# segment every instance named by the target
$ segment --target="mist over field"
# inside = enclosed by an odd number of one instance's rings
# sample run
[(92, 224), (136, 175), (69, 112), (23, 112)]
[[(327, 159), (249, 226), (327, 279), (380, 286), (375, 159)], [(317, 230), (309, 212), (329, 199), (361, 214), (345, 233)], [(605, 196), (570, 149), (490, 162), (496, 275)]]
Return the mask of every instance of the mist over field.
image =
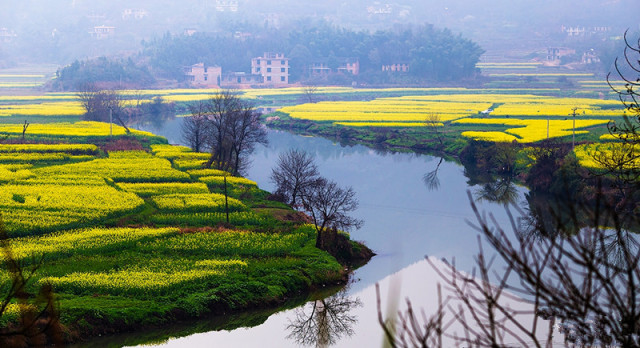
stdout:
[[(128, 56), (141, 49), (142, 43), (167, 34), (182, 34), (186, 30), (213, 33), (231, 33), (256, 32), (273, 28), (288, 30), (323, 22), (354, 30), (376, 31), (413, 25), (432, 24), (438, 28), (446, 28), (478, 43), (487, 51), (537, 46), (561, 45), (566, 38), (565, 28), (608, 28), (605, 36), (620, 36), (627, 28), (638, 30), (637, 14), (640, 9), (638, 0), (519, 0), (461, 0), (439, 1), (432, 0), (366, 1), (359, 0), (291, 1), (268, 2), (253, 0), (222, 1), (217, 0), (151, 1), (89, 1), (85, 0), (19, 1), (2, 0), (0, 15), (0, 66), (27, 61), (66, 64), (78, 59), (117, 54)], [(95, 40), (95, 27), (113, 27), (113, 36), (108, 40)]]

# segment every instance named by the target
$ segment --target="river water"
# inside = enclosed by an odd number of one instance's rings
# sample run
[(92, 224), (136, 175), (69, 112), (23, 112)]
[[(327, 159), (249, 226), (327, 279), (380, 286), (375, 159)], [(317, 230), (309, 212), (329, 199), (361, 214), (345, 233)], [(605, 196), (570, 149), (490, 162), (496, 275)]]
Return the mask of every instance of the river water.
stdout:
[[(470, 272), (474, 264), (473, 257), (478, 251), (478, 233), (472, 226), (476, 219), (470, 205), (469, 194), (476, 198), (479, 187), (469, 186), (462, 166), (430, 156), (405, 153), (382, 153), (363, 146), (342, 146), (326, 139), (300, 136), (278, 131), (269, 131), (269, 145), (257, 149), (252, 156), (252, 164), (247, 176), (265, 190), (274, 190), (268, 178), (279, 154), (289, 149), (301, 149), (314, 155), (321, 174), (343, 186), (351, 186), (356, 192), (361, 205), (352, 215), (365, 221), (361, 230), (351, 232), (352, 239), (363, 241), (378, 254), (369, 263), (354, 272), (352, 284), (336, 298), (350, 307), (343, 317), (349, 324), (350, 330), (331, 332), (330, 344), (318, 343), (316, 338), (327, 336), (312, 331), (320, 329), (312, 325), (296, 330), (296, 325), (312, 318), (313, 305), (328, 306), (332, 303), (310, 302), (296, 308), (277, 312), (258, 325), (227, 330), (216, 330), (214, 325), (198, 330), (187, 331), (190, 335), (170, 339), (162, 338), (163, 332), (145, 333), (132, 341), (139, 344), (145, 341), (141, 336), (148, 337), (148, 342), (165, 347), (290, 347), (313, 346), (358, 347), (381, 347), (384, 335), (378, 323), (375, 286), (379, 284), (381, 292), (381, 306), (384, 313), (394, 313), (396, 308), (404, 308), (405, 298), (410, 299), (414, 306), (428, 313), (436, 308), (436, 289), (439, 279), (435, 271), (424, 259), (428, 255), (438, 266), (441, 258), (454, 259), (459, 270)], [(503, 226), (509, 225), (503, 204), (478, 200), (480, 210), (494, 215)], [(176, 119), (161, 129), (146, 129), (168, 138), (171, 143), (180, 144), (179, 130), (181, 119)], [(116, 346), (131, 344), (131, 337), (112, 337), (102, 343)], [(516, 200), (523, 200), (526, 188), (515, 188)], [(432, 179), (427, 184), (425, 177)]]

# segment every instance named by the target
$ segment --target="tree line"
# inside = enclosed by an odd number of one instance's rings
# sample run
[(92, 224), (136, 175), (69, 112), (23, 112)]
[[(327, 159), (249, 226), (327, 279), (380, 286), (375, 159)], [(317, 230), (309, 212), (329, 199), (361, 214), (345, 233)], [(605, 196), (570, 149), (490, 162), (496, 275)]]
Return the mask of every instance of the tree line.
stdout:
[(382, 30), (374, 32), (360, 31), (336, 27), (326, 23), (320, 23), (315, 25), (292, 30), (266, 29), (250, 33), (248, 37), (239, 38), (229, 34), (196, 33), (192, 36), (167, 34), (160, 38), (146, 42), (142, 55), (148, 59), (151, 66), (158, 74), (176, 79), (183, 78), (182, 67), (202, 62), (208, 65), (217, 65), (222, 67), (224, 71), (249, 71), (252, 58), (260, 56), (265, 52), (280, 52), (290, 59), (290, 80), (295, 82), (308, 79), (308, 66), (311, 62), (322, 61), (334, 68), (345, 58), (356, 58), (360, 64), (360, 74), (357, 78), (364, 82), (376, 82), (383, 78), (381, 70), (382, 65), (403, 63), (411, 66), (408, 75), (418, 81), (448, 81), (471, 77), (476, 73), (475, 66), (484, 51), (475, 42), (453, 33), (447, 29), (438, 29), (431, 25), (412, 26), (394, 30)]
[(133, 59), (119, 59), (103, 57), (91, 59), (82, 61), (76, 60), (71, 64), (57, 70), (55, 79), (50, 83), (50, 88), (62, 91), (77, 91), (89, 84), (99, 84), (103, 87), (133, 88), (138, 88), (149, 87), (156, 81), (154, 77), (146, 66), (136, 64)]

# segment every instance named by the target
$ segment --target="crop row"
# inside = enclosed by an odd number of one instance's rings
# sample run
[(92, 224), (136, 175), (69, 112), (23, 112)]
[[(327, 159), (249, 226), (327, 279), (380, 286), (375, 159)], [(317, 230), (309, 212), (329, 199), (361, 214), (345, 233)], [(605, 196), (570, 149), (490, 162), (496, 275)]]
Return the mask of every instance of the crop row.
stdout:
[(27, 153), (4, 153), (0, 152), (0, 163), (18, 163), (25, 162), (29, 163), (50, 162), (76, 162), (92, 160), (94, 157), (90, 155), (70, 155), (64, 152), (55, 153), (53, 152), (41, 153), (37, 152)]
[(118, 186), (125, 191), (132, 192), (142, 197), (146, 197), (158, 195), (179, 194), (198, 194), (209, 193), (208, 187), (203, 183), (193, 183), (172, 182), (168, 183), (119, 183)]
[(200, 254), (211, 254), (229, 256), (239, 256), (262, 257), (283, 256), (299, 249), (311, 239), (307, 233), (275, 234), (259, 233), (244, 231), (223, 231), (219, 232), (203, 232), (187, 234), (156, 240), (150, 243), (146, 243), (142, 248), (160, 252), (179, 253), (191, 255)]
[(98, 155), (98, 147), (93, 144), (0, 144), (0, 153), (29, 153), (33, 152), (42, 153), (66, 153), (76, 155)]
[[(350, 127), (425, 127), (427, 122), (336, 122), (333, 124), (340, 125)], [(442, 126), (445, 124), (436, 122), (434, 123), (430, 123), (429, 126)]]
[[(106, 123), (89, 121), (83, 121), (74, 123), (63, 122), (46, 124), (30, 124), (27, 130), (27, 135), (63, 136), (78, 137), (101, 136), (106, 136), (110, 135), (110, 124)], [(0, 124), (0, 133), (18, 134), (22, 134), (23, 130), (23, 125), (19, 124)], [(125, 128), (116, 125), (112, 125), (112, 131), (113, 135), (126, 135)], [(131, 133), (135, 135), (140, 135), (153, 136), (153, 134), (132, 129)]]
[[(153, 203), (162, 211), (167, 212), (197, 212), (201, 211), (214, 212), (221, 212), (225, 211), (225, 195), (214, 193), (205, 193), (203, 194), (175, 194), (156, 196), (152, 198)], [(233, 212), (238, 211), (245, 210), (246, 208), (242, 202), (233, 198), (228, 198), (228, 202), (229, 210)]]
[(79, 102), (71, 101), (60, 101), (56, 102), (47, 102), (36, 104), (22, 104), (0, 105), (0, 116), (12, 116), (16, 115), (25, 116), (35, 115), (50, 116), (58, 116), (69, 115), (78, 116), (84, 114), (85, 110)]
[(41, 279), (41, 283), (51, 283), (56, 291), (68, 292), (78, 294), (95, 294), (130, 295), (147, 296), (168, 294), (183, 287), (184, 283), (196, 282), (200, 283), (210, 279), (224, 276), (227, 272), (217, 269), (194, 269), (185, 271), (157, 272), (141, 270), (135, 271), (117, 271), (105, 273), (81, 272), (73, 273), (60, 277), (48, 277)]
[[(494, 125), (515, 126), (518, 128), (509, 128), (504, 133), (492, 131), (488, 132), (476, 131), (470, 131), (462, 132), (463, 136), (481, 140), (500, 142), (510, 142), (514, 140), (525, 143), (540, 141), (547, 138), (547, 131), (549, 138), (567, 136), (573, 134), (573, 120), (543, 120), (527, 119), (523, 120), (519, 119), (490, 119), (468, 118), (455, 121), (453, 123), (459, 125)], [(607, 124), (608, 120), (575, 120), (576, 129)], [(588, 132), (583, 130), (578, 130), (575, 134), (583, 134)], [(504, 135), (498, 134), (503, 133)]]
[(78, 163), (40, 168), (35, 170), (38, 175), (49, 176), (72, 175), (79, 176), (90, 175), (110, 178), (117, 182), (187, 182), (191, 180), (190, 176), (186, 173), (175, 169), (171, 167), (171, 163), (165, 159), (155, 157), (139, 153), (128, 154), (127, 152), (120, 153), (116, 152), (111, 152), (109, 158), (102, 158), (87, 162)]
[[(226, 179), (228, 185), (235, 187), (242, 186), (246, 186), (257, 187), (257, 183), (249, 179), (243, 177), (227, 176)], [(221, 188), (224, 187), (225, 176), (204, 176), (198, 178), (198, 180), (210, 186)]]
[(92, 228), (53, 233), (43, 236), (16, 238), (11, 239), (11, 248), (13, 257), (17, 260), (23, 260), (31, 258), (43, 257), (48, 260), (58, 258), (64, 255), (79, 254), (90, 254), (98, 251), (105, 252), (121, 250), (134, 246), (141, 241), (176, 235), (179, 229), (174, 228), (118, 228), (114, 229), (102, 228)]
[(41, 231), (47, 231), (57, 228), (81, 227), (93, 222), (118, 214), (132, 212), (140, 208), (145, 203), (142, 199), (132, 193), (117, 190), (109, 185), (103, 180), (101, 185), (63, 185), (59, 183), (51, 184), (5, 184), (0, 194), (0, 209), (4, 212), (3, 216), (9, 231), (12, 235), (19, 233), (29, 234)]
[[(150, 217), (151, 222), (161, 225), (194, 226), (211, 226), (226, 222), (226, 214), (219, 212), (196, 212), (194, 213), (161, 213), (155, 214)], [(247, 225), (252, 226), (257, 226), (263, 224), (266, 220), (266, 218), (249, 211), (243, 211), (241, 212), (230, 212), (229, 217), (229, 222), (236, 226), (243, 226)]]

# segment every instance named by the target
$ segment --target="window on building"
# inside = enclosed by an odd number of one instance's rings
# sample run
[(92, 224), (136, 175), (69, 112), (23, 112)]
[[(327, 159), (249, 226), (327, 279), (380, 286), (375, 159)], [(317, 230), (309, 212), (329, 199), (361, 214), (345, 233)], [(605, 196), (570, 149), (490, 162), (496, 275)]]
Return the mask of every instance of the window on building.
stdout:
[(286, 72), (286, 69), (285, 68), (281, 68), (281, 72), (284, 72), (282, 73)]
[(271, 76), (267, 76), (267, 81), (271, 81)]
[(285, 76), (281, 76), (281, 81), (284, 82), (285, 82)]
[(271, 60), (267, 60), (267, 65), (271, 65)]
[(285, 65), (285, 63), (286, 65), (285, 60), (281, 60), (281, 65)]
[(208, 75), (205, 74), (204, 77), (204, 81), (207, 81), (208, 79)]
[(256, 64), (258, 64), (259, 65), (261, 61), (262, 60), (258, 59), (256, 60)]
[(205, 74), (206, 73), (208, 72), (208, 68), (206, 66), (204, 69)]
[(239, 77), (238, 76), (237, 81), (238, 84), (242, 83), (242, 81), (241, 77)]
[(271, 68), (267, 68), (267, 72), (271, 72)]

